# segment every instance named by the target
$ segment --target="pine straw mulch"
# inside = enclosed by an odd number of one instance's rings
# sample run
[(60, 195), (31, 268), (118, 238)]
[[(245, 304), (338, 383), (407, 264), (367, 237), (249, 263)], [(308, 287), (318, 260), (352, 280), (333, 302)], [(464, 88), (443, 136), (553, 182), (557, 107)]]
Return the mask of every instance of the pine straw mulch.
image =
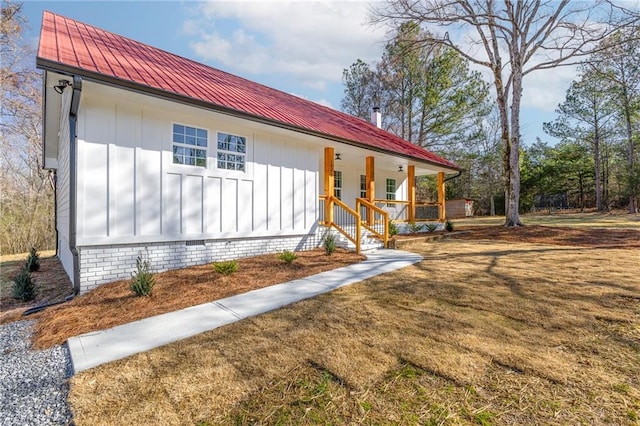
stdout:
[(13, 298), (12, 290), (13, 280), (25, 263), (27, 254), (11, 255), (3, 256), (0, 265), (0, 278), (2, 282), (0, 289), (0, 324), (23, 319), (22, 314), (25, 310), (34, 306), (60, 301), (69, 295), (73, 294), (73, 289), (71, 283), (62, 266), (54, 251), (45, 251), (40, 253), (40, 269), (32, 273), (32, 278), (36, 286), (37, 292), (35, 300), (28, 302), (21, 302)]
[(136, 297), (130, 290), (130, 280), (123, 280), (101, 286), (67, 303), (52, 307), (28, 317), (37, 319), (33, 341), (34, 348), (41, 349), (65, 342), (70, 337), (119, 325), (148, 317), (173, 311), (284, 282), (305, 277), (358, 262), (365, 258), (361, 255), (339, 250), (331, 256), (325, 255), (322, 249), (296, 253), (298, 258), (291, 264), (286, 264), (274, 254), (253, 257), (238, 260), (239, 270), (233, 274), (224, 276), (216, 272), (211, 264), (203, 265), (155, 274), (155, 284), (152, 297)]
[(640, 248), (640, 230), (566, 227), (528, 225), (519, 227), (490, 226), (482, 227), (460, 227), (455, 229), (466, 231), (452, 236), (457, 239), (470, 240), (482, 239), (562, 245), (601, 248)]

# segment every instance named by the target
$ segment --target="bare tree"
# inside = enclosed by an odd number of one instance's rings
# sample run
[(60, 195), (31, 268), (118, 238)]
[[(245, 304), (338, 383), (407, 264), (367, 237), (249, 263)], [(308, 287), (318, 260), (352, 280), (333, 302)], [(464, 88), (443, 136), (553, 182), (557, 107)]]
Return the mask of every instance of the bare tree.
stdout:
[(22, 39), (23, 30), (27, 23), (21, 12), (21, 4), (3, 0), (0, 19), (0, 52), (1, 56), (0, 71), (0, 146), (0, 245), (5, 253), (22, 252), (34, 246), (44, 250), (55, 246), (55, 233), (53, 225), (53, 193), (49, 174), (42, 167), (41, 128), (41, 97), (42, 83), (40, 74), (35, 70), (34, 53)]
[[(519, 213), (520, 183), (519, 159), (520, 151), (520, 110), (523, 88), (523, 77), (535, 71), (580, 62), (581, 58), (597, 50), (601, 41), (620, 29), (638, 22), (638, 11), (625, 9), (609, 0), (598, 0), (587, 2), (563, 0), (516, 0), (391, 0), (383, 6), (374, 10), (374, 21), (381, 23), (391, 22), (394, 26), (407, 21), (415, 21), (427, 26), (431, 32), (429, 37), (421, 42), (438, 43), (454, 49), (471, 62), (490, 70), (493, 80), (501, 125), (501, 138), (503, 146), (503, 155), (506, 217), (505, 226), (522, 226)], [(434, 28), (439, 28), (443, 32), (435, 33)]]

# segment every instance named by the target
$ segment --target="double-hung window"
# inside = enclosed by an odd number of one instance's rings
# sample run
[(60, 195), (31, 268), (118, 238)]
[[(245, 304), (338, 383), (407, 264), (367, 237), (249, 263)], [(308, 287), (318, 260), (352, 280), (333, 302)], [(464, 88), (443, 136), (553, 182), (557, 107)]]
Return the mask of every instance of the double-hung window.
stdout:
[(340, 200), (342, 199), (342, 172), (340, 171), (334, 170), (334, 196)]
[(394, 179), (386, 179), (386, 199), (389, 200), (395, 200), (396, 198), (396, 180)]
[(246, 143), (246, 138), (244, 137), (220, 132), (217, 135), (217, 167), (221, 169), (241, 171), (245, 171)]
[(367, 198), (367, 192), (366, 175), (360, 175), (360, 198)]
[(206, 167), (207, 163), (208, 130), (179, 124), (173, 124), (173, 135), (172, 139), (173, 145), (173, 163), (178, 164), (191, 165), (195, 166)]

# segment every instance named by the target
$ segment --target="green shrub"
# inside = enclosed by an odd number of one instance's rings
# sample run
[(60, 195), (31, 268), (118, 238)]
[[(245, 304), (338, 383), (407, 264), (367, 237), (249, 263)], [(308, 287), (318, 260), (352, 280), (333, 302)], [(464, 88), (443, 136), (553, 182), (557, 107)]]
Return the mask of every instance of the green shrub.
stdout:
[(445, 224), (445, 227), (446, 231), (451, 232), (454, 230), (454, 225), (452, 221), (451, 220), (447, 220)]
[(390, 221), (388, 227), (389, 231), (389, 235), (392, 237), (398, 234), (400, 232), (396, 223)]
[(132, 280), (130, 286), (131, 291), (138, 296), (150, 296), (155, 283), (155, 279), (151, 270), (150, 262), (148, 260), (144, 260), (138, 255), (136, 262), (136, 271), (132, 275)]
[(331, 255), (336, 251), (337, 247), (337, 240), (336, 235), (328, 231), (324, 238), (323, 243), (323, 248), (325, 252), (325, 254), (329, 256)]
[(414, 222), (408, 224), (408, 228), (411, 234), (412, 233), (416, 233), (420, 232), (423, 228), (423, 226), (422, 224), (418, 224)]
[(214, 267), (215, 271), (223, 275), (229, 275), (237, 271), (239, 268), (238, 262), (235, 260), (229, 260), (231, 261), (226, 261), (214, 263)]
[(31, 273), (26, 266), (14, 277), (13, 292), (13, 297), (23, 302), (27, 302), (35, 299), (36, 293), (36, 289), (31, 276)]
[(425, 225), (426, 229), (429, 233), (435, 232), (438, 226), (437, 225), (432, 223), (429, 223)]
[(287, 264), (291, 264), (294, 260), (296, 260), (298, 256), (293, 252), (288, 250), (284, 250), (283, 252), (278, 255), (278, 258)]
[(25, 267), (31, 272), (38, 271), (40, 268), (40, 264), (39, 255), (35, 247), (32, 247), (27, 258)]

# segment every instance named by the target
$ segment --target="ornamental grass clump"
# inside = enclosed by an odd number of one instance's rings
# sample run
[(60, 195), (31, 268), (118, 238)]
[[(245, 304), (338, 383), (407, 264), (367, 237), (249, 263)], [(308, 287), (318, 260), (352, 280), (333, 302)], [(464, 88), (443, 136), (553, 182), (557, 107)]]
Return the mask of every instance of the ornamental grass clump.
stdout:
[(36, 288), (34, 283), (32, 279), (30, 270), (26, 266), (14, 277), (13, 292), (13, 297), (23, 302), (27, 302), (35, 299), (36, 295)]
[(429, 223), (425, 225), (427, 232), (431, 233), (436, 231), (437, 229), (437, 225), (432, 223)]
[(327, 256), (330, 256), (336, 251), (337, 247), (337, 240), (336, 235), (330, 232), (328, 232), (325, 236), (323, 242), (323, 248)]
[(388, 225), (389, 235), (392, 236), (399, 234), (399, 229), (396, 223), (390, 221)]
[(35, 247), (32, 247), (26, 260), (26, 263), (25, 268), (26, 268), (31, 272), (37, 271), (40, 269), (40, 265), (39, 254), (36, 249)]
[(239, 266), (237, 260), (229, 260), (231, 261), (226, 261), (214, 263), (214, 267), (215, 271), (221, 274), (226, 276), (238, 271)]
[(408, 224), (408, 230), (413, 234), (420, 232), (423, 228), (423, 226), (424, 225), (413, 222)]
[(151, 266), (149, 260), (144, 260), (138, 255), (136, 262), (136, 271), (132, 274), (132, 278), (130, 286), (131, 291), (138, 296), (144, 296), (146, 297), (151, 296), (153, 288), (155, 284), (155, 279), (151, 270)]
[(297, 259), (297, 255), (293, 252), (288, 250), (284, 250), (283, 252), (278, 255), (278, 258), (287, 264), (292, 264), (293, 261)]
[(454, 229), (454, 225), (452, 221), (451, 220), (447, 220), (445, 224), (445, 230), (449, 232), (452, 232)]

